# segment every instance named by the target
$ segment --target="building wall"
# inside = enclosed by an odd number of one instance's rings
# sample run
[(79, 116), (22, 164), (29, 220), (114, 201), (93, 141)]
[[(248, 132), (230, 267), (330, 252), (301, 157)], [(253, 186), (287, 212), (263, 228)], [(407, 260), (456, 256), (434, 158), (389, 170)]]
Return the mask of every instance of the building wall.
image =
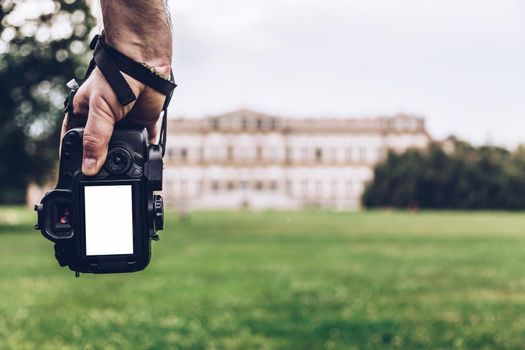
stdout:
[(391, 118), (353, 119), (286, 119), (243, 110), (222, 115), (195, 120), (176, 119), (170, 120), (165, 172), (164, 195), (166, 203), (184, 210), (211, 208), (234, 209), (245, 207), (260, 209), (298, 209), (308, 207), (320, 207), (347, 210), (358, 208), (365, 184), (372, 179), (374, 166), (385, 157), (389, 150), (402, 151), (410, 147), (425, 148), (431, 140), (424, 127), (424, 121), (420, 118), (402, 115)]

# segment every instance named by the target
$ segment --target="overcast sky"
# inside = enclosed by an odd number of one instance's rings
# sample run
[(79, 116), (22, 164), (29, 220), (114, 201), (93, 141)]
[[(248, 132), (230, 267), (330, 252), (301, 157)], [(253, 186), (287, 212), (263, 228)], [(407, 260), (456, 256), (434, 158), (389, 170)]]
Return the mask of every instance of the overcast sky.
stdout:
[(438, 139), (452, 133), (477, 143), (489, 142), (512, 146), (525, 140), (525, 1), (512, 0), (200, 0), (179, 0), (170, 2), (175, 32), (174, 69), (179, 84), (171, 110), (173, 115), (193, 117), (224, 112), (243, 107), (286, 116), (365, 116), (388, 115), (403, 112), (425, 116), (430, 133)]

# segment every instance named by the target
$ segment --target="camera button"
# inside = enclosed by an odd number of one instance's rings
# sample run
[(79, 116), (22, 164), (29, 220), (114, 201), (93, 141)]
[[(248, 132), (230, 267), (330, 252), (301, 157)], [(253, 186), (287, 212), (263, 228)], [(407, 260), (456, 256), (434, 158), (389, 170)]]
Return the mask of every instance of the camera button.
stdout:
[(66, 133), (66, 142), (72, 142), (76, 141), (76, 140), (79, 136), (77, 132), (73, 131)]

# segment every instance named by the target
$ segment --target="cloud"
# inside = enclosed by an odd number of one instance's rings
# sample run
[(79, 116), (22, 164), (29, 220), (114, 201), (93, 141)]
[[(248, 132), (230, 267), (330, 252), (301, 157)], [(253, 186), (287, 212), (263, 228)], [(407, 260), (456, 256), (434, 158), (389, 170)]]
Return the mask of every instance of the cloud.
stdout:
[(179, 86), (171, 113), (195, 116), (220, 112), (239, 107), (250, 107), (277, 114), (308, 116), (328, 115), (351, 116), (411, 112), (427, 116), (432, 134), (440, 137), (453, 133), (482, 143), (490, 135), (496, 142), (514, 144), (524, 139), (522, 115), (524, 111), (521, 101), (525, 92), (525, 57), (523, 5), (519, 1), (449, 0), (346, 0), (224, 0), (181, 0), (170, 3), (175, 26), (175, 54), (174, 65)]

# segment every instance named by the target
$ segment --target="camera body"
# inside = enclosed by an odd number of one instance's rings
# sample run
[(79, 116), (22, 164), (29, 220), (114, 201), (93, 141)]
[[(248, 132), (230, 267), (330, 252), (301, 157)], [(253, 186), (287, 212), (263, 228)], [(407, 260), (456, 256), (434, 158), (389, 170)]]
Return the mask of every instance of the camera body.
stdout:
[(48, 192), (35, 208), (38, 214), (38, 222), (35, 228), (41, 231), (44, 237), (55, 243), (55, 256), (61, 266), (67, 266), (77, 273), (116, 273), (141, 271), (149, 264), (151, 257), (151, 240), (159, 240), (156, 231), (163, 229), (163, 198), (153, 192), (162, 190), (162, 180), (163, 166), (161, 146), (149, 143), (146, 129), (137, 127), (128, 127), (116, 126), (110, 141), (106, 161), (100, 172), (95, 176), (86, 177), (81, 172), (83, 149), (83, 127), (70, 129), (62, 139), (58, 182), (55, 190)]

